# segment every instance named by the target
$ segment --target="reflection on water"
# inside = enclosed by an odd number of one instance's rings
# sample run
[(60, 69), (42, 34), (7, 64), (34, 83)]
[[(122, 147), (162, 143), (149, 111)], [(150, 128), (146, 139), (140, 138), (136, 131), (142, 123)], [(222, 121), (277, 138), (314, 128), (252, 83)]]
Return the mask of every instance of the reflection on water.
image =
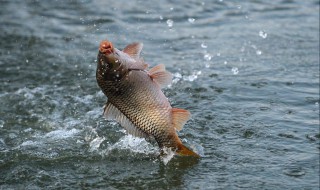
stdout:
[[(80, 189), (130, 188), (145, 189), (235, 189), (239, 188), (254, 189), (319, 189), (319, 26), (319, 0), (305, 2), (276, 0), (271, 2), (248, 1), (244, 2), (226, 1), (192, 1), (176, 3), (169, 1), (86, 1), (2, 1), (0, 13), (0, 56), (0, 189), (40, 189), (47, 188)], [(193, 117), (179, 134), (184, 143), (202, 155), (200, 160), (181, 157), (160, 157), (157, 145), (144, 140), (130, 136), (115, 122), (106, 121), (101, 115), (106, 98), (96, 85), (95, 74), (97, 49), (100, 41), (107, 38), (120, 48), (133, 41), (144, 42), (143, 58), (152, 66), (163, 63), (174, 76), (173, 82), (164, 92), (173, 106), (190, 110)]]

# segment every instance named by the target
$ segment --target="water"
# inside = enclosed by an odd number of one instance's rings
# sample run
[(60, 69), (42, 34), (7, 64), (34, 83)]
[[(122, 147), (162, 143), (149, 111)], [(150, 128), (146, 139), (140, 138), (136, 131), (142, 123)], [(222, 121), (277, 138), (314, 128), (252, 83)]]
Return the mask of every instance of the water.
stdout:
[[(195, 189), (319, 189), (319, 184), (319, 11), (319, 1), (276, 0), (271, 2), (263, 1), (190, 1), (175, 3), (171, 1), (37, 1), (1, 1), (0, 20), (1, 31), (0, 40), (0, 189)], [(106, 121), (102, 116), (102, 107), (107, 98), (100, 92), (95, 79), (95, 61), (99, 42), (107, 38), (120, 48), (133, 41), (144, 42), (143, 58), (153, 66), (162, 62), (174, 75), (173, 84), (164, 90), (173, 106), (190, 110), (193, 117), (179, 134), (184, 143), (203, 155), (200, 161), (184, 158), (159, 157), (158, 147), (143, 140), (126, 135), (124, 130), (115, 122)]]

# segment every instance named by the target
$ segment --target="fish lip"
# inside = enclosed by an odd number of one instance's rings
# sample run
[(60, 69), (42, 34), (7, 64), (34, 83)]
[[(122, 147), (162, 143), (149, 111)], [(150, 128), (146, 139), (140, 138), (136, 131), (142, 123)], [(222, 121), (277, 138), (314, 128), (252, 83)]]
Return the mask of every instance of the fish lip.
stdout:
[(111, 54), (114, 53), (114, 48), (112, 43), (106, 40), (105, 40), (101, 42), (99, 47), (99, 51), (103, 54), (106, 55), (106, 56)]

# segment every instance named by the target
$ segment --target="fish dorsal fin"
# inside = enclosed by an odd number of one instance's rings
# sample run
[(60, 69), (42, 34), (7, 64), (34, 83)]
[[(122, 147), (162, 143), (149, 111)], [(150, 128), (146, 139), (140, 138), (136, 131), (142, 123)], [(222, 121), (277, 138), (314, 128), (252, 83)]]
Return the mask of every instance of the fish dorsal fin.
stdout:
[(152, 68), (148, 71), (149, 75), (161, 88), (166, 86), (170, 84), (172, 80), (172, 74), (169, 72), (165, 70), (165, 68), (164, 64), (160, 64)]
[(137, 42), (133, 42), (135, 43), (132, 43), (126, 46), (123, 50), (123, 52), (128, 54), (131, 57), (137, 60), (139, 60), (141, 51), (142, 51), (143, 45), (144, 44)]
[(149, 135), (144, 132), (135, 126), (122, 112), (113, 105), (111, 103), (107, 102), (104, 108), (104, 116), (109, 120), (115, 120), (120, 123), (121, 126), (125, 128), (128, 133), (134, 136), (145, 138), (149, 139)]
[(183, 127), (186, 122), (188, 121), (191, 116), (190, 112), (186, 110), (177, 108), (172, 108), (172, 121), (173, 125), (176, 129), (176, 130), (180, 131)]

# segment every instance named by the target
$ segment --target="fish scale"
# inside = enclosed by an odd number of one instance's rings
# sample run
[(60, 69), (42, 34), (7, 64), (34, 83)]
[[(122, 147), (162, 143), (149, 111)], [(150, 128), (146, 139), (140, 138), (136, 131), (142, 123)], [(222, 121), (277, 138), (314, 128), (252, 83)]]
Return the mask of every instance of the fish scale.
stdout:
[[(108, 101), (120, 110), (135, 126), (139, 126), (140, 130), (148, 135), (152, 135), (156, 140), (161, 148), (164, 143), (170, 141), (169, 136), (166, 131), (170, 130), (171, 125), (168, 121), (170, 117), (169, 112), (171, 105), (166, 105), (164, 101), (153, 101), (156, 99), (160, 100), (166, 97), (159, 97), (160, 93), (154, 93), (154, 90), (151, 90), (152, 86), (150, 85), (146, 85), (142, 86), (137, 83), (128, 83), (126, 79), (120, 81), (114, 82), (113, 81), (106, 83), (104, 90), (108, 98)], [(142, 79), (148, 77), (147, 73), (139, 71), (130, 71), (131, 73), (125, 77), (132, 78), (137, 78)], [(140, 91), (144, 92), (142, 97), (139, 93), (135, 93), (135, 91)], [(114, 91), (114, 88), (122, 90)]]

